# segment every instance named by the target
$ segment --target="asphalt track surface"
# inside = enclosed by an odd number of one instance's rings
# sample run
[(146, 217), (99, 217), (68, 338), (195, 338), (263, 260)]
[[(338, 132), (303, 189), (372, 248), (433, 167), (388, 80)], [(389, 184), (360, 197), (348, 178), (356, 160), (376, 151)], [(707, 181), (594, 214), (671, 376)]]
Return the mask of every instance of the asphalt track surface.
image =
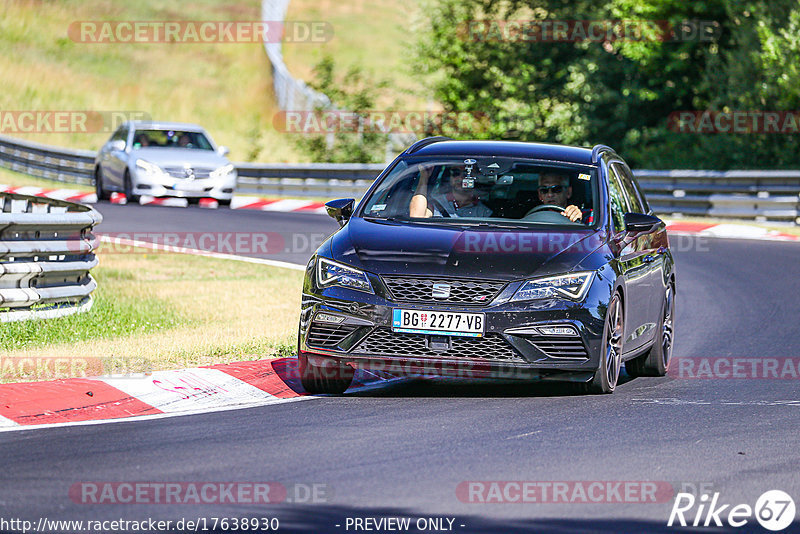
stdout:
[[(627, 379), (612, 396), (583, 396), (557, 385), (426, 381), (407, 381), (355, 394), (248, 409), (154, 420), (0, 433), (0, 515), (7, 519), (172, 519), (206, 517), (278, 517), (282, 532), (355, 532), (345, 528), (347, 517), (454, 517), (453, 532), (716, 532), (720, 529), (666, 528), (672, 503), (540, 503), (486, 504), (461, 502), (455, 488), (464, 481), (664, 481), (678, 490), (702, 485), (720, 493), (721, 502), (754, 505), (759, 495), (774, 488), (788, 492), (800, 505), (800, 381), (768, 379), (687, 379), (669, 377)], [(678, 282), (675, 357), (797, 357), (800, 309), (800, 248), (797, 244), (685, 237), (674, 242)], [(257, 505), (137, 504), (89, 505), (76, 503), (68, 496), (70, 485), (84, 481), (132, 481), (161, 482), (242, 481), (324, 485), (328, 502)], [(320, 215), (99, 205), (106, 218), (100, 232), (159, 231), (273, 231), (307, 233), (332, 231), (336, 224)], [(767, 532), (751, 517), (745, 527), (730, 531)], [(303, 264), (307, 258), (296, 252), (276, 258)], [(799, 532), (800, 524), (795, 523), (782, 532)]]

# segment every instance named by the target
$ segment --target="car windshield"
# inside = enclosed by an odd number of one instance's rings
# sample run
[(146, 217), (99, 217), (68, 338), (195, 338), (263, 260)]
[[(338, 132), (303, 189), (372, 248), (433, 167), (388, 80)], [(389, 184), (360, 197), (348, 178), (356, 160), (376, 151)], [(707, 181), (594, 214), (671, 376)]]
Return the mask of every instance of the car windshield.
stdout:
[(597, 167), (514, 158), (461, 156), (456, 158), (408, 158), (399, 162), (362, 204), (361, 216), (371, 219), (408, 220), (419, 223), (529, 226), (543, 224), (591, 227), (597, 220)]
[(148, 129), (144, 130), (136, 130), (133, 140), (133, 149), (146, 148), (180, 148), (204, 150), (213, 150), (213, 147), (206, 135), (201, 132), (193, 131), (172, 130), (158, 129)]

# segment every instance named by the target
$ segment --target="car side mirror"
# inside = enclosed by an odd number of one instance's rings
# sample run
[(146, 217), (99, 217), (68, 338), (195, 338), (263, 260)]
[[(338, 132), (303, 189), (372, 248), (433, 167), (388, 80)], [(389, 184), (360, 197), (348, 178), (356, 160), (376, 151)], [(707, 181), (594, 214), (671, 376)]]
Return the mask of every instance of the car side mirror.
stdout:
[(227, 156), (230, 152), (229, 148), (225, 146), (220, 146), (217, 148), (217, 152), (220, 156), (224, 157)]
[(355, 199), (351, 198), (345, 198), (343, 199), (331, 200), (325, 204), (326, 210), (329, 216), (333, 218), (339, 223), (340, 227), (343, 227), (352, 215), (354, 206)]
[(119, 151), (124, 151), (126, 147), (126, 142), (123, 140), (119, 139), (111, 142), (110, 146), (112, 150)]
[(624, 216), (625, 230), (629, 232), (640, 233), (650, 233), (656, 230), (662, 222), (660, 218), (650, 215), (635, 213), (626, 213)]

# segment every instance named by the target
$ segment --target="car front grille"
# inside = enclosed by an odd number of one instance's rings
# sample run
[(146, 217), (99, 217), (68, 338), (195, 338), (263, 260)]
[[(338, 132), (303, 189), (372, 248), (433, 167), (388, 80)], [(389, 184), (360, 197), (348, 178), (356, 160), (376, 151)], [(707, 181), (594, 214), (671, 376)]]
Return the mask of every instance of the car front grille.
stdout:
[[(184, 167), (165, 167), (164, 171), (172, 177), (176, 178), (185, 179), (189, 178)], [(209, 178), (211, 172), (216, 169), (210, 168), (196, 168), (192, 167), (193, 175), (195, 179), (202, 179)]]
[(438, 351), (428, 348), (425, 335), (421, 335), (393, 332), (387, 328), (378, 328), (369, 335), (350, 352), (357, 353), (364, 353), (372, 355), (378, 355), (408, 357), (427, 357), (451, 359), (464, 359), (524, 363), (528, 363), (503, 337), (497, 334), (488, 334), (484, 337), (471, 337), (449, 336), (450, 349)]
[[(459, 279), (445, 279), (384, 276), (383, 279), (395, 300), (413, 302), (439, 302), (443, 303), (481, 306), (486, 305), (492, 301), (507, 284), (502, 281), (467, 280)], [(449, 288), (449, 297), (434, 297), (434, 284), (446, 284)]]
[(312, 322), (305, 342), (310, 346), (314, 346), (322, 348), (334, 348), (340, 344), (347, 336), (354, 332), (358, 325), (333, 324), (317, 322)]
[(525, 335), (524, 338), (549, 357), (554, 358), (583, 359), (588, 358), (588, 354), (584, 345), (580, 337), (551, 336)]

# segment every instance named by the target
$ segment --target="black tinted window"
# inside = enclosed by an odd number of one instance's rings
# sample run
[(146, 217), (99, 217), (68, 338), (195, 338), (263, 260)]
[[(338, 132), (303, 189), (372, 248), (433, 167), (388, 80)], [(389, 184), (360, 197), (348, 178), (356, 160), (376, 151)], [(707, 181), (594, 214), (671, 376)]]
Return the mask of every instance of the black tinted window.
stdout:
[(632, 175), (627, 167), (615, 162), (612, 166), (619, 178), (622, 187), (627, 197), (629, 206), (629, 211), (637, 213), (647, 213), (648, 209), (641, 195), (634, 182)]

